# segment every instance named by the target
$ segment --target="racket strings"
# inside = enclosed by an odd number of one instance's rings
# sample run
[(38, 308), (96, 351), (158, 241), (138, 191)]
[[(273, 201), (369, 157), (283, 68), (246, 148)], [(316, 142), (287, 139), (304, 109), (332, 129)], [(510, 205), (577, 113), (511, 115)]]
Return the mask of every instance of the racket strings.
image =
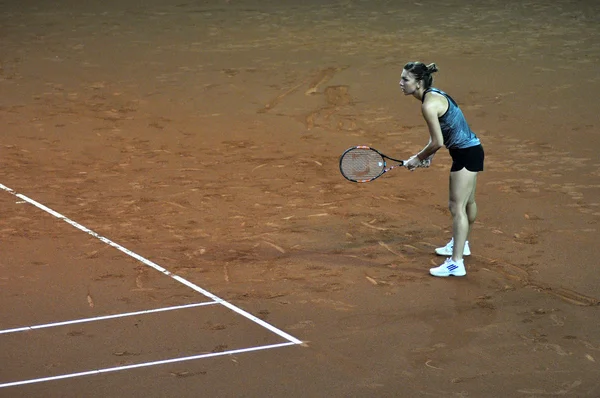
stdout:
[(355, 148), (345, 153), (340, 162), (340, 168), (343, 175), (352, 180), (367, 180), (375, 178), (383, 172), (385, 165), (384, 159), (375, 151), (368, 149)]

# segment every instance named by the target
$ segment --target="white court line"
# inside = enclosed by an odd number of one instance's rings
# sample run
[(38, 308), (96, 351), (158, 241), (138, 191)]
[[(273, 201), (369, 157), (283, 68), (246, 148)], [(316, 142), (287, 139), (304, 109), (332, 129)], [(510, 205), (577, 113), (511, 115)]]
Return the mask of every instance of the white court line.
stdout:
[(167, 307), (156, 309), (117, 314), (88, 318), (67, 321), (44, 324), (10, 329), (0, 330), (0, 334), (5, 334), (29, 331), (32, 330), (62, 326), (103, 320), (127, 317), (132, 316), (176, 310), (211, 305), (219, 303), (215, 302), (203, 302), (201, 303), (197, 303), (177, 306)]
[(12, 189), (0, 184), (1, 189), (15, 196), (64, 221), (78, 229), (91, 235), (103, 242), (136, 259), (144, 264), (185, 285), (235, 312), (267, 329), (285, 339), (295, 344), (302, 344), (302, 341), (279, 329), (257, 317), (224, 300), (204, 289), (169, 271), (155, 263), (141, 256), (76, 222), (22, 194), (17, 193)]
[(226, 351), (214, 353), (208, 353), (185, 357), (135, 364), (94, 370), (62, 375), (49, 377), (12, 382), (0, 384), (0, 388), (16, 386), (37, 383), (78, 377), (119, 371), (152, 366), (174, 363), (213, 357), (238, 354), (248, 352), (271, 349), (293, 345), (296, 344), (292, 342), (288, 342), (277, 344), (253, 347)]
[[(0, 388), (43, 382), (125, 370), (193, 360), (256, 351), (301, 344), (301, 341), (277, 328), (194, 284), (147, 259), (104, 237), (55, 211), (21, 194), (17, 193), (12, 189), (0, 184), (1, 189), (68, 223), (78, 229), (89, 234), (103, 242), (134, 258), (148, 266), (191, 288), (214, 301), (205, 304), (220, 304), (265, 328), (287, 340), (287, 343), (283, 343), (232, 350), (215, 353), (208, 353), (191, 356), (123, 366), (75, 373), (42, 378), (10, 382), (0, 384)], [(75, 320), (66, 322), (79, 322)]]

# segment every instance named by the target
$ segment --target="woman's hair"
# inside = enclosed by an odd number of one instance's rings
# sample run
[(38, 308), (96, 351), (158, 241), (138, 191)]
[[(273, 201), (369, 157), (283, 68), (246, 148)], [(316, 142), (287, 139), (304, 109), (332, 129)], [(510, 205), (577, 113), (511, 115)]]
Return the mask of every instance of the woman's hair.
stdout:
[(438, 71), (436, 64), (434, 63), (427, 65), (421, 62), (409, 62), (404, 66), (404, 70), (412, 73), (417, 81), (422, 81), (425, 89), (431, 88), (433, 82), (433, 78), (432, 74)]

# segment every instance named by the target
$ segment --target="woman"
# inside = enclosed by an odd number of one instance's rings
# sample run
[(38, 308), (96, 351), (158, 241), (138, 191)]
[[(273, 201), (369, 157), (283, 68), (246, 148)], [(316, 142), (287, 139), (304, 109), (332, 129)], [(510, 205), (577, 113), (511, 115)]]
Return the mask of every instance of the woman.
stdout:
[(471, 130), (456, 102), (447, 93), (432, 87), (433, 78), (432, 74), (439, 71), (434, 63), (427, 65), (420, 62), (409, 62), (404, 67), (401, 77), (400, 86), (405, 95), (411, 95), (422, 102), (422, 113), (428, 127), (430, 135), (429, 143), (405, 164), (408, 169), (413, 170), (432, 157), (443, 145), (448, 149), (452, 159), (449, 182), (449, 208), (452, 215), (453, 237), (447, 245), (435, 250), (438, 255), (449, 256), (444, 263), (430, 270), (431, 275), (441, 277), (466, 275), (463, 256), (470, 255), (468, 240), (471, 228), (476, 218), (477, 210), (475, 199), (476, 183), (478, 172), (483, 171), (484, 159), (484, 151), (479, 139)]

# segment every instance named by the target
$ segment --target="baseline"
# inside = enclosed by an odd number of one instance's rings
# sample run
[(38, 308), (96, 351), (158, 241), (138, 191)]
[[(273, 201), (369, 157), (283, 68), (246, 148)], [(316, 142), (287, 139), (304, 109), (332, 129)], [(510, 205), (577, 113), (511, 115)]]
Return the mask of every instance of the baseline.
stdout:
[(0, 388), (4, 388), (51, 381), (87, 376), (133, 369), (181, 362), (227, 355), (231, 355), (243, 353), (284, 347), (297, 344), (292, 342), (286, 342), (275, 344), (252, 347), (212, 353), (208, 353), (184, 357), (156, 361), (101, 369), (61, 375), (34, 379), (6, 383), (0, 384)]

